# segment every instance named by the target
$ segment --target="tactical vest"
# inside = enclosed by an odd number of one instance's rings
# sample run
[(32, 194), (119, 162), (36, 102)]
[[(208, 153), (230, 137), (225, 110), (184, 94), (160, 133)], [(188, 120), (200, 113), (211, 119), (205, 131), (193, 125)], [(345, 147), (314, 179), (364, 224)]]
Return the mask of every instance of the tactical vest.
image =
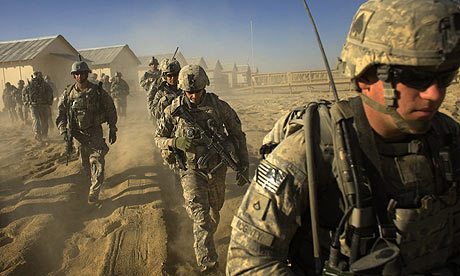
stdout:
[[(326, 170), (332, 170), (342, 196), (345, 223), (340, 231), (340, 253), (347, 261), (355, 254), (356, 262), (349, 267), (326, 267), (326, 275), (417, 275), (446, 265), (451, 257), (459, 254), (460, 228), (460, 205), (458, 184), (460, 180), (460, 145), (455, 144), (458, 140), (444, 118), (438, 114), (433, 120), (433, 127), (424, 137), (423, 141), (413, 140), (403, 143), (392, 144), (374, 142), (374, 135), (366, 120), (367, 125), (356, 117), (358, 99), (354, 104), (346, 101), (331, 105), (326, 102), (316, 103), (321, 122), (318, 128), (321, 139), (320, 143), (322, 159), (330, 165)], [(282, 117), (264, 140), (265, 144), (278, 143), (290, 134), (304, 126), (306, 107), (300, 107)], [(361, 209), (354, 208), (353, 198), (357, 194), (350, 177), (350, 165), (347, 159), (339, 123), (344, 119), (352, 132), (350, 136), (354, 159), (357, 167), (361, 198), (364, 203)], [(352, 240), (358, 231), (358, 248), (352, 248)], [(318, 184), (326, 178), (321, 172), (326, 169), (319, 168)], [(377, 251), (387, 246), (390, 250)], [(399, 256), (389, 256), (393, 253), (399, 252)]]
[(97, 86), (93, 86), (88, 91), (88, 89), (82, 92), (75, 89), (75, 84), (70, 84), (66, 89), (65, 93), (67, 101), (67, 105), (70, 110), (68, 110), (70, 113), (74, 123), (76, 123), (79, 129), (82, 130), (101, 125), (102, 123), (107, 122), (103, 100), (101, 93)]
[(33, 79), (29, 84), (27, 88), (29, 90), (27, 91), (28, 97), (28, 102), (33, 105), (38, 104), (48, 104), (49, 101), (47, 93), (45, 86), (45, 82), (44, 81), (40, 81)]
[[(200, 129), (183, 119), (175, 116), (176, 123), (174, 137), (188, 137), (194, 139), (190, 150), (185, 153), (186, 163), (186, 167), (189, 169), (198, 169), (207, 172), (219, 163), (220, 157), (216, 154), (209, 151), (205, 144), (200, 141)], [(190, 109), (190, 112), (200, 126), (205, 129), (214, 128), (219, 135), (226, 137), (222, 120), (218, 111), (218, 98), (214, 94), (206, 93), (205, 105)], [(183, 105), (188, 105), (185, 102), (185, 96), (182, 96), (173, 103), (179, 103)], [(208, 158), (206, 164), (202, 165), (198, 165), (199, 157), (204, 157)]]

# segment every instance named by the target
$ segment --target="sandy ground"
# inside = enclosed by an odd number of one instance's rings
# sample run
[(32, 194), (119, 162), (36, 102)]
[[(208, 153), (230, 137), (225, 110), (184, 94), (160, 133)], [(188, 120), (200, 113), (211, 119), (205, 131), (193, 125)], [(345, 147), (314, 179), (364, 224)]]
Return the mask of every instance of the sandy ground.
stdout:
[[(192, 228), (184, 209), (182, 197), (176, 190), (171, 172), (163, 166), (161, 158), (153, 143), (153, 125), (147, 118), (144, 95), (140, 92), (135, 96), (129, 98), (128, 119), (119, 122), (118, 142), (110, 147), (110, 151), (106, 157), (106, 178), (101, 192), (102, 208), (90, 208), (86, 202), (89, 183), (79, 174), (81, 165), (74, 155), (67, 166), (62, 139), (54, 128), (47, 143), (39, 143), (34, 140), (30, 126), (9, 123), (5, 116), (0, 116), (0, 275), (199, 275), (194, 259)], [(282, 114), (313, 99), (331, 97), (329, 92), (314, 91), (291, 94), (272, 94), (268, 92), (253, 94), (246, 92), (220, 94), (238, 112), (247, 136), (252, 172), (258, 162), (258, 149), (265, 134)], [(221, 212), (221, 222), (215, 236), (215, 241), (219, 256), (220, 272), (223, 276), (231, 228), (230, 224), (247, 187), (239, 187), (234, 184), (235, 175), (229, 172), (226, 194), (226, 201)], [(460, 85), (451, 87), (442, 110), (451, 115), (454, 103), (459, 97)]]

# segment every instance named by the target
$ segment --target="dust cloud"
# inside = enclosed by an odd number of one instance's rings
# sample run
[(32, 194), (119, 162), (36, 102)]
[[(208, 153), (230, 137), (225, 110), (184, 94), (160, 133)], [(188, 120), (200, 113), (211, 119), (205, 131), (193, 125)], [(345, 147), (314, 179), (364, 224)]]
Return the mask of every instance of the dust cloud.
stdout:
[[(105, 179), (101, 194), (102, 207), (98, 209), (89, 207), (86, 202), (89, 185), (86, 179), (79, 173), (80, 165), (76, 155), (72, 156), (68, 166), (65, 165), (64, 144), (56, 129), (51, 132), (48, 141), (41, 143), (34, 140), (31, 127), (9, 123), (6, 114), (0, 114), (0, 275), (198, 275), (193, 249), (192, 225), (186, 214), (180, 189), (175, 185), (174, 176), (164, 164), (153, 142), (153, 123), (147, 117), (145, 93), (133, 91), (128, 100), (128, 118), (118, 121), (118, 141), (111, 148), (106, 157)], [(254, 94), (250, 91), (235, 93), (225, 92), (217, 93), (236, 110), (246, 133), (250, 155), (250, 169), (252, 173), (258, 162), (258, 151), (263, 137), (281, 115), (296, 107), (318, 98), (332, 98), (327, 91), (301, 91), (292, 94), (286, 93), (280, 94), (264, 91)], [(227, 251), (231, 229), (230, 225), (247, 187), (235, 186), (235, 174), (230, 171), (227, 177), (226, 200), (221, 212), (221, 221), (215, 236), (216, 247), (219, 255), (219, 273), (224, 274)], [(460, 84), (449, 88), (442, 110), (451, 116), (460, 93)], [(356, 95), (347, 92), (343, 97)]]

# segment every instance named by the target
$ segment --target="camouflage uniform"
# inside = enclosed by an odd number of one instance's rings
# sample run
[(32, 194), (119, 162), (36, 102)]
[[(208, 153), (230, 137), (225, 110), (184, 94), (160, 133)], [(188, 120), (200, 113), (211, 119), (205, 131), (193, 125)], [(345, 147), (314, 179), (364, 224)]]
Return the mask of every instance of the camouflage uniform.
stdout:
[(161, 78), (157, 80), (151, 87), (148, 97), (148, 105), (150, 113), (158, 120), (162, 115), (166, 107), (171, 104), (172, 100), (178, 96), (182, 93), (181, 89), (177, 87), (177, 83), (168, 83), (166, 78), (166, 74), (173, 74), (177, 75), (181, 69), (180, 64), (177, 60), (173, 59), (164, 59), (161, 63)]
[(24, 83), (21, 79), (18, 83), (18, 87), (15, 90), (15, 91), (16, 110), (19, 117), (25, 124), (28, 119), (28, 115), (27, 108), (24, 106), (23, 97)]
[(12, 122), (14, 122), (18, 119), (15, 108), (16, 107), (16, 103), (15, 94), (16, 88), (8, 82), (6, 83), (5, 84), (5, 89), (4, 89), (2, 97), (4, 106), (7, 111)]
[[(156, 69), (149, 69), (149, 70), (145, 72), (143, 76), (141, 78), (140, 82), (141, 88), (142, 86), (147, 93), (151, 90), (151, 88), (152, 84), (156, 82), (157, 80), (161, 78), (161, 74), (160, 70)], [(159, 65), (158, 60), (154, 57), (152, 57), (149, 61), (149, 66), (155, 65)]]
[(40, 72), (35, 72), (34, 74), (35, 76), (28, 84), (25, 88), (26, 105), (30, 106), (31, 115), (32, 119), (32, 124), (33, 130), (35, 134), (35, 139), (40, 140), (47, 137), (48, 133), (48, 126), (49, 106), (52, 105), (53, 95), (52, 88), (44, 81), (42, 76)]
[[(228, 142), (235, 146), (237, 155), (242, 165), (248, 167), (248, 157), (245, 134), (242, 130), (240, 121), (235, 111), (225, 102), (221, 100), (213, 93), (205, 93), (200, 104), (195, 105), (183, 94), (174, 99), (170, 105), (165, 109), (164, 114), (158, 122), (158, 127), (155, 137), (156, 144), (162, 150), (170, 152), (170, 163), (174, 163), (177, 158), (183, 158), (186, 169), (180, 169), (181, 184), (183, 189), (183, 196), (185, 200), (185, 207), (189, 216), (193, 221), (194, 246), (197, 264), (204, 270), (209, 267), (215, 267), (217, 263), (217, 254), (213, 240), (213, 236), (217, 228), (220, 217), (219, 212), (223, 205), (225, 194), (225, 180), (227, 167), (223, 166), (216, 170), (210, 180), (207, 173), (219, 163), (220, 157), (216, 154), (211, 155), (205, 166), (198, 166), (197, 161), (206, 155), (209, 151), (197, 136), (199, 133), (198, 129), (179, 116), (174, 115), (176, 110), (181, 107), (187, 108), (202, 127), (206, 126), (209, 120), (214, 121), (219, 134), (225, 137), (224, 128), (229, 136)], [(174, 137), (188, 137), (193, 140), (191, 147), (185, 153), (176, 149), (176, 155), (168, 145), (168, 140)], [(181, 71), (179, 75), (179, 84), (181, 81)], [(233, 138), (233, 143), (229, 142)]]
[(107, 75), (103, 75), (105, 76), (101, 79), (103, 91), (104, 90), (108, 92), (110, 91), (111, 84), (109, 80), (109, 76)]
[[(66, 131), (67, 127), (70, 127), (73, 136), (80, 144), (80, 161), (85, 173), (90, 176), (91, 180), (89, 195), (98, 198), (99, 192), (104, 179), (105, 156), (109, 150), (104, 138), (102, 124), (106, 121), (111, 131), (117, 131), (116, 125), (117, 121), (117, 113), (112, 99), (108, 93), (92, 83), (88, 82), (88, 87), (81, 92), (76, 85), (69, 85), (64, 92), (60, 99), (58, 106), (59, 114), (55, 122), (62, 136)], [(70, 118), (71, 126), (67, 125)]]
[(121, 73), (117, 72), (116, 77), (118, 73), (119, 74), (119, 78), (115, 77), (114, 81), (111, 84), (111, 90), (110, 88), (112, 98), (113, 98), (118, 114), (119, 112), (120, 117), (126, 117), (127, 107), (127, 97), (129, 94), (129, 87), (125, 80), (121, 79)]
[[(438, 111), (425, 127), (397, 116), (394, 98), (398, 94), (394, 86), (409, 80), (407, 91), (414, 88), (420, 93), (425, 91), (427, 85), (441, 89), (447, 86), (456, 74), (456, 70), (449, 70), (444, 78), (432, 78), (427, 81), (420, 77), (416, 78), (418, 83), (427, 82), (420, 89), (412, 87), (414, 78), (402, 78), (391, 71), (402, 66), (414, 67), (423, 66), (457, 68), (460, 63), (459, 28), (442, 23), (460, 17), (460, 11), (449, 1), (418, 0), (376, 1), (364, 3), (354, 18), (339, 64), (343, 73), (360, 85), (375, 67), (378, 84), (384, 83), (380, 94), (385, 96), (385, 104), (374, 102), (365, 95), (331, 104), (327, 102), (312, 103), (296, 109), (279, 119), (274, 128), (263, 142), (280, 142), (259, 165), (254, 178), (233, 221), (227, 261), (227, 275), (319, 275), (321, 268), (324, 275), (460, 275), (460, 193), (457, 185), (460, 180), (460, 124)], [(363, 104), (391, 117), (396, 126), (404, 135), (397, 140), (385, 139), (377, 134), (365, 112)], [(408, 134), (408, 129), (417, 129), (423, 127), (420, 135)], [(346, 126), (348, 140), (342, 137)], [(353, 157), (353, 168), (348, 153)]]
[(48, 125), (50, 130), (52, 129), (54, 122), (55, 116), (53, 116), (53, 110), (56, 109), (57, 105), (56, 101), (58, 97), (58, 93), (56, 85), (53, 83), (48, 75), (45, 75), (44, 79), (47, 84), (51, 87), (52, 91), (53, 98), (52, 101), (52, 105), (48, 106)]

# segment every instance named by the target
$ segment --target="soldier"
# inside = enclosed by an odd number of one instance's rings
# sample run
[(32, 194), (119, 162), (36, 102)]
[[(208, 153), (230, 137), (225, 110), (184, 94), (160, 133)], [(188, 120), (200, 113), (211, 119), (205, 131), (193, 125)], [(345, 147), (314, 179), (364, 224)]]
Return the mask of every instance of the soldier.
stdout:
[(103, 75), (105, 76), (101, 77), (102, 87), (105, 91), (109, 92), (110, 90), (110, 88), (111, 84), (109, 80), (109, 76), (107, 75)]
[(89, 75), (88, 80), (92, 83), (97, 85), (98, 84), (98, 80), (97, 79), (98, 75), (95, 73), (93, 73)]
[(88, 204), (93, 205), (99, 205), (99, 195), (104, 176), (105, 156), (109, 150), (104, 138), (102, 124), (107, 122), (109, 129), (109, 139), (110, 144), (114, 144), (117, 138), (116, 133), (117, 113), (112, 99), (108, 93), (94, 84), (88, 81), (88, 75), (91, 71), (85, 61), (79, 61), (72, 64), (71, 73), (76, 80), (76, 83), (68, 85), (63, 94), (59, 102), (58, 107), (59, 114), (56, 120), (56, 124), (65, 141), (70, 143), (73, 136), (80, 144), (79, 152), (81, 164), (84, 172), (90, 179), (90, 187), (88, 197)]
[(4, 109), (8, 112), (10, 119), (13, 123), (17, 121), (18, 119), (15, 108), (16, 106), (15, 92), (16, 88), (9, 82), (6, 82), (2, 97), (4, 105)]
[(165, 108), (172, 102), (172, 100), (181, 94), (182, 90), (177, 87), (178, 83), (178, 75), (181, 68), (180, 64), (177, 60), (173, 59), (164, 59), (161, 63), (161, 77), (160, 81), (154, 84), (150, 90), (148, 99), (149, 109), (151, 113), (157, 120), (161, 117), (163, 113)]
[(32, 79), (25, 88), (25, 93), (26, 103), (30, 108), (32, 118), (32, 122), (33, 130), (35, 134), (35, 138), (37, 141), (41, 141), (45, 138), (47, 138), (48, 132), (48, 125), (49, 107), (52, 103), (53, 95), (52, 89), (44, 80), (41, 72), (35, 71), (32, 76)]
[[(205, 86), (209, 84), (209, 80), (203, 68), (197, 65), (187, 65), (179, 72), (179, 87), (186, 92), (175, 98), (169, 106), (165, 108), (164, 114), (159, 121), (155, 137), (155, 142), (161, 150), (168, 150), (176, 155), (169, 159), (171, 163), (181, 160), (182, 164), (179, 171), (185, 202), (185, 207), (189, 216), (193, 221), (194, 246), (197, 264), (203, 272), (215, 270), (217, 265), (217, 254), (213, 240), (213, 236), (217, 228), (220, 219), (219, 212), (224, 203), (225, 189), (226, 166), (216, 167), (220, 160), (219, 155), (211, 153), (201, 139), (199, 130), (196, 125), (191, 124), (177, 112), (183, 108), (189, 111), (201, 127), (205, 127), (212, 125), (220, 137), (226, 137), (228, 147), (233, 147), (241, 165), (247, 169), (242, 173), (248, 178), (248, 155), (245, 135), (241, 128), (241, 123), (235, 111), (225, 102), (219, 99), (215, 94), (206, 92)], [(242, 177), (237, 180), (241, 185)], [(211, 179), (209, 173), (213, 174)], [(227, 137), (224, 131), (228, 133)]]
[(53, 121), (55, 117), (53, 114), (53, 110), (55, 110), (57, 106), (57, 103), (58, 93), (56, 85), (52, 82), (50, 77), (49, 75), (45, 75), (44, 77), (44, 81), (52, 88), (53, 95), (52, 104), (48, 109), (48, 125), (50, 130), (54, 129), (52, 127), (54, 123)]
[(122, 79), (122, 73), (117, 71), (111, 84), (111, 95), (113, 99), (120, 117), (122, 117), (126, 118), (127, 106), (127, 97), (129, 94), (129, 87), (125, 80)]
[[(355, 83), (361, 96), (331, 104), (325, 102), (311, 103), (290, 113), (293, 121), (286, 123), (286, 130), (300, 124), (296, 131), (289, 133), (259, 165), (256, 174), (232, 223), (233, 228), (228, 252), (227, 275), (319, 275), (323, 266), (323, 275), (459, 275), (460, 224), (458, 224), (460, 205), (458, 184), (460, 180), (460, 124), (438, 111), (450, 83), (456, 75), (460, 62), (459, 26), (460, 10), (449, 0), (371, 0), (361, 6), (354, 18), (339, 63), (339, 69)], [(348, 134), (345, 140), (343, 124)]]
[(17, 84), (18, 86), (15, 90), (15, 91), (16, 111), (23, 123), (25, 125), (28, 119), (28, 111), (27, 113), (28, 108), (24, 105), (23, 98), (24, 82), (23, 80), (19, 80)]
[(160, 70), (158, 70), (158, 66), (159, 64), (157, 59), (153, 56), (149, 61), (149, 65), (150, 69), (149, 70), (145, 72), (140, 81), (141, 88), (142, 86), (146, 92), (149, 93), (151, 89), (152, 84), (156, 82), (156, 80), (160, 78), (161, 77)]

